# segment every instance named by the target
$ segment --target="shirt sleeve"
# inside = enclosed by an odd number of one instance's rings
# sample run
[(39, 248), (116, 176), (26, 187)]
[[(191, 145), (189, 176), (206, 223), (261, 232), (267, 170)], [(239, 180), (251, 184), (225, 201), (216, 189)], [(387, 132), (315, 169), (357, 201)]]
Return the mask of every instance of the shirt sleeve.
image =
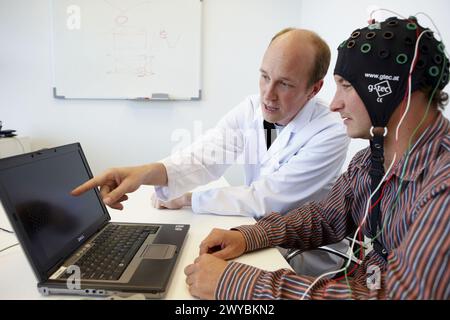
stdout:
[[(229, 263), (221, 277), (216, 292), (216, 298), (221, 299), (391, 299), (450, 299), (450, 294), (448, 284), (450, 280), (449, 255), (450, 249), (450, 239), (447, 235), (450, 228), (449, 194), (448, 175), (439, 181), (431, 182), (429, 189), (416, 202), (413, 214), (415, 218), (402, 242), (389, 254), (387, 263), (373, 251), (368, 254), (363, 263), (349, 279), (334, 280), (322, 279), (313, 284), (315, 278), (295, 274), (292, 270), (282, 269), (271, 272), (236, 262)], [(242, 232), (247, 244), (247, 251), (280, 244), (298, 245), (305, 249), (309, 245), (315, 246), (320, 243), (338, 238), (348, 230), (349, 223), (329, 207), (333, 202), (336, 208), (348, 208), (344, 201), (335, 200), (330, 202), (333, 196), (341, 195), (344, 199), (350, 194), (343, 192), (345, 180), (341, 177), (328, 200), (324, 202), (321, 210), (317, 211), (322, 218), (317, 218), (317, 214), (312, 214), (313, 207), (299, 209), (290, 216), (271, 215), (261, 220), (255, 226), (242, 226), (235, 229)], [(378, 268), (380, 288), (374, 289), (369, 287), (366, 281), (369, 272)]]
[(329, 280), (325, 279), (312, 286), (315, 279), (314, 277), (304, 276), (295, 274), (292, 270), (286, 269), (280, 269), (272, 272), (266, 271), (244, 264), (236, 262), (232, 262), (228, 264), (221, 277), (215, 295), (217, 299), (226, 300), (232, 299), (239, 300), (243, 299), (247, 300), (270, 299), (294, 299), (298, 300), (303, 299), (307, 300), (314, 299), (376, 299), (378, 291), (370, 291), (355, 280), (351, 280), (347, 283), (346, 279), (336, 280)]
[(398, 299), (450, 299), (450, 267), (449, 263), (450, 253), (450, 237), (448, 236), (450, 228), (449, 191), (449, 173), (441, 183), (432, 183), (430, 192), (419, 201), (414, 214), (416, 218), (403, 241), (392, 253), (389, 258), (389, 264), (386, 277), (386, 281), (389, 292), (389, 298)]
[(247, 246), (247, 251), (251, 251), (267, 247), (280, 246), (293, 248), (297, 248), (303, 251), (313, 249), (325, 245), (338, 242), (356, 230), (350, 212), (353, 199), (353, 195), (349, 180), (349, 173), (347, 172), (339, 177), (328, 196), (323, 202), (309, 202), (305, 205), (291, 211), (284, 215), (277, 213), (273, 213), (259, 220), (255, 225), (247, 226), (242, 226), (235, 228), (243, 233)]
[(227, 187), (194, 192), (192, 196), (192, 208), (195, 213), (211, 213), (223, 215), (240, 215), (260, 218), (272, 212), (286, 212), (308, 201), (325, 197), (339, 174), (347, 153), (348, 140), (340, 124), (336, 123), (334, 126), (330, 126), (315, 136), (293, 156), (285, 163), (281, 164), (279, 169), (270, 175), (263, 176), (249, 185)]
[(186, 148), (179, 151), (175, 152), (170, 156), (160, 161), (166, 168), (168, 179), (168, 186), (155, 186), (155, 192), (157, 197), (164, 201), (172, 200), (197, 187), (208, 183), (221, 177), (229, 166), (233, 164), (235, 160), (243, 151), (243, 131), (241, 127), (242, 115), (246, 113), (252, 102), (250, 96), (224, 116), (215, 127), (209, 130), (193, 144)]

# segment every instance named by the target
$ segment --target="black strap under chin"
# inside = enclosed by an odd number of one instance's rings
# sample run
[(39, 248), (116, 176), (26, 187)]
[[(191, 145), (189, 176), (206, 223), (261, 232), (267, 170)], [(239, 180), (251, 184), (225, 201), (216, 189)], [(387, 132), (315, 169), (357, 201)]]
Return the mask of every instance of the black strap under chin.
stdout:
[[(370, 142), (371, 154), (371, 168), (369, 172), (371, 179), (371, 192), (372, 194), (380, 183), (385, 172), (383, 164), (384, 162), (384, 137), (381, 135), (375, 135)], [(369, 213), (370, 233), (371, 237), (375, 238), (372, 243), (375, 251), (386, 261), (387, 261), (388, 252), (380, 240), (381, 236), (376, 234), (382, 230), (381, 215), (381, 199), (372, 209)], [(384, 182), (371, 199), (371, 207), (380, 197)]]

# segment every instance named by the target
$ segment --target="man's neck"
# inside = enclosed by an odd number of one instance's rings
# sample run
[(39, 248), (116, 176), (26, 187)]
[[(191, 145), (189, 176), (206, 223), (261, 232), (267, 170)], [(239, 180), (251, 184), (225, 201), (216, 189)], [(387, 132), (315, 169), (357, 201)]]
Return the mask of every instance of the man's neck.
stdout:
[(428, 101), (423, 93), (416, 91), (412, 96), (409, 110), (399, 129), (398, 135), (398, 139), (396, 139), (396, 133), (397, 127), (406, 108), (406, 101), (404, 101), (399, 105), (390, 119), (388, 125), (388, 134), (385, 139), (384, 148), (384, 167), (386, 171), (396, 155), (395, 164), (399, 161), (407, 150), (412, 147), (426, 129), (435, 122), (439, 114), (436, 108), (432, 106), (430, 106), (427, 113), (427, 105)]

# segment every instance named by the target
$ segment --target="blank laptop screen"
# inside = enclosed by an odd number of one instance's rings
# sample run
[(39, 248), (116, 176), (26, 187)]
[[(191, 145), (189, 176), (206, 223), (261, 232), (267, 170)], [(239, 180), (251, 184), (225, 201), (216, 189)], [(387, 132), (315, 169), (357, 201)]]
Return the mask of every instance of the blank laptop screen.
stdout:
[(81, 196), (75, 197), (71, 195), (70, 191), (90, 178), (78, 150), (73, 151), (42, 158), (22, 165), (9, 168), (0, 172), (0, 177), (4, 190), (8, 196), (10, 204), (14, 207), (19, 224), (21, 224), (29, 243), (30, 251), (41, 267), (47, 270), (51, 267), (66, 254), (68, 250), (73, 250), (88, 237), (87, 230), (101, 219), (106, 220), (105, 212), (94, 190), (92, 190)]

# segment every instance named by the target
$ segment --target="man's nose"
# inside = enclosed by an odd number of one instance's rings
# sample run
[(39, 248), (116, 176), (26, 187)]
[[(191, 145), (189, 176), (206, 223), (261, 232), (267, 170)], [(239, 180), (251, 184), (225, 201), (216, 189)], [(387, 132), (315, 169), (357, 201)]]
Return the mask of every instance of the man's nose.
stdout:
[(335, 95), (331, 103), (330, 104), (330, 110), (333, 112), (339, 112), (342, 108), (343, 110), (344, 105), (343, 101), (336, 96), (338, 95)]
[(277, 94), (276, 96), (275, 85), (272, 83), (266, 85), (265, 92), (264, 96), (265, 100), (271, 101), (276, 100)]

